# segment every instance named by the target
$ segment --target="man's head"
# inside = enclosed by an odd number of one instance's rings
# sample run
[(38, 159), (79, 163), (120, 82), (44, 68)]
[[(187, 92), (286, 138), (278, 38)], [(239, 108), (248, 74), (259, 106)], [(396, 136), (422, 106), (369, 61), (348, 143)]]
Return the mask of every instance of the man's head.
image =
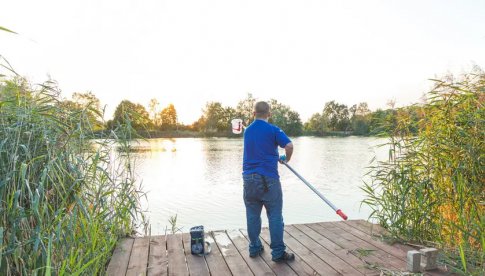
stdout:
[(254, 106), (254, 115), (256, 119), (263, 119), (265, 120), (269, 118), (270, 116), (270, 106), (267, 102), (263, 101), (258, 101)]

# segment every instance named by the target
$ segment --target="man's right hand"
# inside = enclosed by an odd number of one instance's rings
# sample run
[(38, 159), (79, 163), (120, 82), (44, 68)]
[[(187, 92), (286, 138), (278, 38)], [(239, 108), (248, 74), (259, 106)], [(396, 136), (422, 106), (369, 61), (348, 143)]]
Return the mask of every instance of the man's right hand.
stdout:
[(287, 162), (286, 155), (281, 155), (279, 158), (279, 162), (282, 164)]
[[(291, 142), (287, 144), (284, 149), (285, 149), (285, 158), (284, 162), (288, 163), (290, 160), (292, 156), (293, 152), (293, 145)], [(281, 160), (280, 162), (282, 163)]]

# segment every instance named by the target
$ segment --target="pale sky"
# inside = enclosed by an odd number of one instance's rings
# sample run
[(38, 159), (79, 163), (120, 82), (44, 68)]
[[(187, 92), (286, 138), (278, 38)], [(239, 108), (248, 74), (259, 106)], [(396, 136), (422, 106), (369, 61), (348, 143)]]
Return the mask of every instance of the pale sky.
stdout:
[(44, 1), (4, 0), (0, 5), (0, 25), (16, 31), (19, 35), (0, 32), (0, 54), (9, 60), (17, 71), (34, 82), (45, 81), (49, 76), (58, 81), (65, 97), (73, 92), (92, 91), (107, 105), (107, 118), (111, 117), (116, 106), (124, 98), (147, 106), (150, 98), (157, 98), (163, 107), (171, 103), (175, 105), (182, 123), (192, 123), (200, 116), (202, 108), (207, 101), (218, 101), (233, 106), (249, 92), (262, 101), (274, 98), (299, 112), (303, 120), (322, 110), (325, 102), (333, 100), (350, 105), (364, 101), (368, 102), (371, 109), (382, 107), (392, 98), (399, 106), (415, 102), (431, 87), (428, 79), (451, 72), (458, 74), (468, 70), (475, 64), (485, 68), (485, 1), (429, 1), (423, 0), (417, 1), (271, 0), (220, 0), (216, 1), (196, 0), (152, 0), (136, 1), (121, 0)]

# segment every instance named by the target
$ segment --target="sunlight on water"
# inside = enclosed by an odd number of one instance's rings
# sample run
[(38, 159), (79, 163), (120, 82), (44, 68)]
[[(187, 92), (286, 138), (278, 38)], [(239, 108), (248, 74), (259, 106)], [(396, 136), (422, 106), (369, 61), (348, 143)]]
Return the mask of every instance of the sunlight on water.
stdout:
[[(177, 214), (177, 224), (185, 233), (194, 225), (204, 225), (206, 230), (246, 228), (244, 204), (242, 198), (242, 159), (243, 143), (242, 139), (213, 138), (178, 138), (176, 139), (152, 139), (140, 142), (135, 147), (137, 162), (137, 173), (143, 184), (143, 190), (147, 192), (147, 198), (143, 204), (150, 222), (152, 234), (163, 234), (166, 228), (171, 229), (167, 219)], [(370, 211), (364, 207), (360, 208), (360, 203), (364, 196), (360, 188), (366, 167), (375, 155), (381, 160), (386, 158), (386, 149), (374, 147), (386, 141), (382, 139), (356, 137), (334, 138), (294, 137), (295, 152), (290, 164), (296, 170), (337, 206), (343, 210), (351, 219), (366, 219)], [(339, 220), (339, 216), (285, 167), (280, 165), (279, 169), (282, 183), (284, 199), (284, 208), (283, 213), (286, 224)], [(267, 225), (266, 216), (263, 209), (263, 225)]]

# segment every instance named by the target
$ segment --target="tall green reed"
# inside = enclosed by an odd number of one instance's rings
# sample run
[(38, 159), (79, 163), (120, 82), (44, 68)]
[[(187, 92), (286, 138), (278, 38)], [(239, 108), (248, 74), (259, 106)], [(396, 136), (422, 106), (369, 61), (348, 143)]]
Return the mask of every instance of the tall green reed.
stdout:
[(435, 86), (427, 95), (427, 103), (416, 107), (422, 119), (418, 123), (418, 135), (411, 135), (410, 129), (415, 128), (415, 122), (404, 109), (397, 109), (397, 122), (392, 122), (395, 126), (389, 138), (389, 160), (372, 165), (369, 171), (370, 181), (362, 186), (368, 197), (362, 203), (371, 207), (373, 211), (370, 217), (376, 219), (396, 238), (421, 242), (442, 248), (446, 256), (445, 261), (454, 271), (465, 274), (478, 275), (485, 273), (485, 237), (484, 233), (485, 217), (485, 117), (484, 105), (485, 101), (485, 74), (477, 68), (474, 72), (467, 74), (457, 81), (450, 77), (443, 80), (434, 80)]
[(93, 114), (101, 120), (102, 114), (91, 108), (73, 109), (63, 105), (55, 82), (50, 81), (34, 86), (19, 76), (0, 79), (0, 275), (88, 275), (103, 274), (106, 264), (119, 237), (131, 235), (143, 217), (140, 207), (141, 193), (134, 174), (134, 161), (130, 153), (130, 139), (133, 133), (129, 125), (120, 125), (103, 138), (93, 139), (92, 120)]

